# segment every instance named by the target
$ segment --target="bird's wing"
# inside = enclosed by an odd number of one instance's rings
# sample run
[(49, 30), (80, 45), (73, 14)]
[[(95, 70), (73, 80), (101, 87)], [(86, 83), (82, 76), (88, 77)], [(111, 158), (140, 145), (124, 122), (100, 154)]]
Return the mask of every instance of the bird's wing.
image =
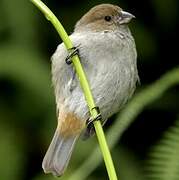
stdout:
[(52, 59), (52, 79), (53, 85), (55, 89), (55, 93), (58, 99), (60, 96), (64, 96), (68, 95), (68, 93), (72, 92), (77, 85), (76, 80), (75, 82), (76, 78), (75, 71), (72, 65), (67, 65), (65, 61), (66, 57), (67, 57), (68, 53), (65, 47), (64, 48), (64, 44), (60, 44), (51, 59)]

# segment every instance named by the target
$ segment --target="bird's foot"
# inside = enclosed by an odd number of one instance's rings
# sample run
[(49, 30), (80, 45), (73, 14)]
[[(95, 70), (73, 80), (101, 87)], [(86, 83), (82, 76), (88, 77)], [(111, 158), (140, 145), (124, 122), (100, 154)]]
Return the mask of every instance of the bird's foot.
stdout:
[(69, 53), (65, 60), (65, 61), (69, 66), (72, 62), (72, 59), (71, 61), (72, 57), (76, 56), (74, 55), (79, 55), (79, 49), (77, 47), (73, 47), (69, 49), (68, 50)]
[(100, 107), (95, 107), (91, 110), (95, 109), (96, 109), (96, 110), (98, 114), (97, 113), (96, 117), (90, 117), (87, 121), (86, 123), (87, 125), (88, 126), (95, 121), (96, 121), (100, 120), (101, 122), (102, 118), (101, 114), (99, 108)]

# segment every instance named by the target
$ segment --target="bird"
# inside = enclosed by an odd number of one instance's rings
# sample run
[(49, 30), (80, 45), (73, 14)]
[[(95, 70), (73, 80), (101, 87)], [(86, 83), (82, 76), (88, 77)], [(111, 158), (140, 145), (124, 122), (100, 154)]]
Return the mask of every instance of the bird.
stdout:
[[(103, 126), (108, 118), (119, 111), (127, 102), (132, 96), (136, 88), (136, 84), (139, 79), (137, 67), (137, 55), (135, 41), (129, 29), (128, 24), (135, 16), (125, 11), (117, 5), (109, 4), (99, 4), (90, 9), (76, 24), (73, 33), (69, 36), (72, 42), (77, 51), (72, 51), (78, 53), (82, 65), (90, 85), (91, 90), (97, 107), (99, 107), (102, 118), (101, 122)], [(42, 162), (42, 167), (45, 173), (51, 173), (55, 176), (62, 176), (67, 168), (75, 145), (80, 136), (86, 139), (95, 133), (92, 123), (88, 123), (90, 116), (89, 110), (75, 70), (73, 66), (65, 60), (69, 57), (69, 53), (62, 42), (57, 48), (51, 59), (52, 67), (52, 81), (55, 93), (57, 113), (57, 127), (54, 136)]]

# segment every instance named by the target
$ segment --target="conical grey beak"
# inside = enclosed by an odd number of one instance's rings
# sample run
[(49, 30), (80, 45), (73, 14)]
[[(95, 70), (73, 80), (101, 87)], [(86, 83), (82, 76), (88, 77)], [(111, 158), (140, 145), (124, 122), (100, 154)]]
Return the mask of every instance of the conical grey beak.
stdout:
[(120, 13), (120, 19), (121, 17), (120, 24), (130, 23), (128, 22), (132, 21), (130, 20), (136, 17), (130, 13), (127, 12), (122, 10)]
[(131, 19), (136, 17), (130, 13), (127, 12), (122, 10), (121, 12), (122, 18), (130, 18)]

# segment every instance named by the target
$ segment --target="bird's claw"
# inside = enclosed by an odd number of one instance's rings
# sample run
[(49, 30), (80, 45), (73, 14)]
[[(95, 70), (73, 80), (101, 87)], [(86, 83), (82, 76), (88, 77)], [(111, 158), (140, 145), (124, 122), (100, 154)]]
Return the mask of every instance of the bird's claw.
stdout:
[(73, 47), (69, 49), (68, 50), (69, 53), (65, 60), (65, 61), (69, 66), (72, 62), (72, 59), (71, 61), (72, 57), (76, 56), (74, 55), (79, 55), (79, 49), (77, 47)]
[(88, 126), (95, 121), (102, 120), (102, 118), (101, 114), (99, 110), (99, 107), (95, 107), (92, 109), (96, 109), (97, 113), (98, 113), (95, 118), (91, 117), (88, 119), (86, 123), (87, 125)]

